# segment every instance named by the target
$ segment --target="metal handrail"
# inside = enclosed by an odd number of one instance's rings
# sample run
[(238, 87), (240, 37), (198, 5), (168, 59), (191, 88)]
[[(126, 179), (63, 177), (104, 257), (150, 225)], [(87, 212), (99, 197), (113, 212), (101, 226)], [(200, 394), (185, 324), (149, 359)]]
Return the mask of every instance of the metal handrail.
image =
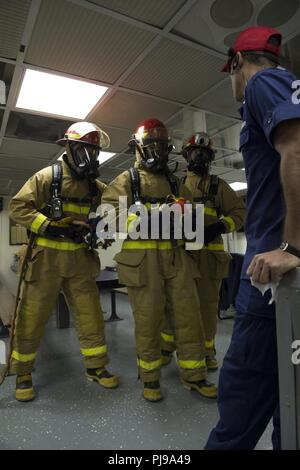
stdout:
[(282, 449), (295, 450), (300, 450), (300, 365), (293, 364), (292, 359), (293, 350), (292, 343), (296, 340), (300, 340), (300, 267), (285, 275), (279, 286), (276, 308), (278, 356), (279, 380), (280, 404), (281, 436), (281, 443)]

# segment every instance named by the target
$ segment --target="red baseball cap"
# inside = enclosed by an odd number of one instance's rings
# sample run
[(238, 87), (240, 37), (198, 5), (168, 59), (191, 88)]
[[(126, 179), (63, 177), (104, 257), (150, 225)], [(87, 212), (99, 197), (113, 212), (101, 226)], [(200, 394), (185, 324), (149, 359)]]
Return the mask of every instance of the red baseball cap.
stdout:
[(281, 52), (281, 48), (282, 34), (277, 30), (272, 28), (266, 27), (251, 27), (240, 33), (236, 39), (233, 47), (229, 49), (228, 54), (230, 58), (229, 59), (224, 66), (221, 71), (224, 72), (230, 72), (230, 63), (234, 55), (240, 52), (245, 51), (262, 52), (267, 52), (274, 55), (274, 56), (279, 57)]

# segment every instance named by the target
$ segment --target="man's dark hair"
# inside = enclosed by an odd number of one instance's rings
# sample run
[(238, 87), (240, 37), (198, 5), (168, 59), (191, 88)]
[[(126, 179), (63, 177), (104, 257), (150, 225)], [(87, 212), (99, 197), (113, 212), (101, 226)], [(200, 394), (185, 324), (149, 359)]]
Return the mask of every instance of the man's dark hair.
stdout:
[(242, 55), (245, 61), (252, 64), (260, 66), (267, 65), (265, 64), (275, 67), (279, 65), (279, 59), (275, 56), (272, 54), (265, 52), (252, 52), (254, 53), (248, 52), (242, 52)]

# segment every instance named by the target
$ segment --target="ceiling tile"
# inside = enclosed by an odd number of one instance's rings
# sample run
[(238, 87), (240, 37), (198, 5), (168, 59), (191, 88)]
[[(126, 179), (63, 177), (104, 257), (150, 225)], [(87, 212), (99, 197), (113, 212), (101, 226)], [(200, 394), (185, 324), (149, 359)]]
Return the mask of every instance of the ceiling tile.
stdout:
[(73, 121), (66, 121), (42, 116), (27, 114), (28, 113), (11, 112), (10, 115), (6, 132), (6, 137), (21, 138), (19, 139), (32, 140), (42, 142), (53, 143), (64, 135), (64, 133)]
[(44, 0), (41, 7), (26, 56), (26, 62), (40, 66), (75, 75), (110, 83), (114, 83), (126, 68), (130, 65), (149, 43), (153, 39), (154, 35), (133, 26), (63, 0), (57, 1), (54, 9), (52, 0)]
[(4, 178), (0, 177), (0, 196), (10, 195), (10, 190), (12, 182), (11, 179)]
[(210, 134), (214, 134), (227, 127), (235, 124), (235, 121), (218, 116), (211, 114), (206, 113), (206, 118), (207, 132)]
[(110, 182), (119, 175), (119, 174), (123, 172), (119, 170), (121, 169), (105, 166), (107, 167), (100, 167), (100, 179), (105, 182), (108, 183)]
[(98, 4), (99, 5), (131, 17), (141, 21), (161, 28), (165, 26), (168, 22), (185, 2), (185, 0), (152, 0), (148, 2), (144, 2), (141, 9), (141, 0), (91, 0), (90, 3)]
[(60, 147), (54, 144), (50, 144), (32, 141), (18, 139), (4, 138), (2, 144), (0, 148), (0, 155), (4, 155), (23, 158), (27, 157), (31, 157), (45, 159), (52, 157), (59, 151)]
[(2, 177), (8, 179), (20, 181), (24, 181), (24, 182), (31, 177), (34, 172), (30, 170), (26, 170), (22, 168), (18, 168), (13, 171), (8, 167), (8, 162), (6, 166), (7, 167), (0, 167), (1, 178)]
[(30, 0), (1, 0), (0, 5), (0, 56), (13, 59), (17, 57), (21, 43), (22, 36), (31, 2)]
[(91, 116), (91, 119), (99, 124), (112, 124), (117, 127), (122, 127), (128, 129), (131, 133), (139, 121), (148, 117), (156, 117), (163, 121), (180, 109), (178, 106), (160, 101), (155, 99), (145, 97), (129, 93), (118, 91), (102, 107)]
[(222, 167), (212, 166), (211, 169), (211, 174), (220, 176), (223, 175), (224, 175), (230, 172), (230, 168)]
[(215, 84), (223, 79), (222, 75), (220, 71), (223, 61), (217, 58), (192, 48), (167, 40), (163, 40), (157, 46), (141, 63), (121, 85), (129, 88), (139, 90), (154, 95), (175, 100), (184, 103), (186, 103), (192, 100)]
[(105, 125), (104, 126), (100, 125), (108, 134), (109, 135), (111, 144), (107, 151), (117, 153), (122, 151), (127, 148), (128, 144), (127, 146), (129, 140), (131, 136), (131, 132), (127, 130), (117, 129), (115, 129)]
[(14, 176), (15, 170), (24, 170), (29, 172), (32, 174), (38, 171), (44, 167), (48, 166), (49, 158), (38, 158), (23, 156), (16, 156), (4, 154), (0, 154), (0, 168), (7, 168), (11, 170), (11, 178), (15, 177)]
[(243, 171), (235, 170), (227, 173), (226, 174), (226, 181), (229, 182), (246, 182), (245, 172)]
[(238, 110), (241, 105), (235, 101), (232, 94), (232, 90), (230, 81), (228, 80), (218, 87), (209, 93), (205, 94), (205, 95), (193, 104), (203, 109), (221, 114), (224, 114), (228, 116), (236, 117), (240, 118)]

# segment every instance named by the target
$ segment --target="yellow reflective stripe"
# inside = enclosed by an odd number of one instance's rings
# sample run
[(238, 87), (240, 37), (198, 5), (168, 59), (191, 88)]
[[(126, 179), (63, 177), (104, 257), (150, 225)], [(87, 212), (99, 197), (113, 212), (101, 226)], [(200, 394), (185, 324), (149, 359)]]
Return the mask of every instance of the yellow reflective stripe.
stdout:
[(82, 136), (82, 134), (79, 134), (72, 130), (71, 132), (67, 134), (68, 136), (68, 138), (80, 139)]
[[(125, 240), (123, 243), (123, 249), (151, 249), (166, 250), (170, 250), (174, 248), (171, 242), (169, 241), (147, 240), (136, 240), (138, 241)], [(182, 240), (177, 240), (177, 246), (182, 246), (185, 242)]]
[(158, 241), (154, 240), (141, 240), (135, 241), (125, 240), (123, 244), (123, 248), (126, 249), (171, 249), (172, 247), (171, 243), (167, 241), (165, 242), (160, 242), (165, 244), (158, 245)]
[(165, 333), (161, 332), (161, 336), (164, 341), (167, 342), (174, 342), (174, 335), (169, 335)]
[(227, 222), (227, 223), (229, 226), (229, 230), (230, 232), (235, 231), (236, 227), (234, 220), (231, 217), (227, 216), (229, 217), (224, 217), (220, 220)]
[(107, 347), (108, 346), (104, 345), (102, 346), (101, 346), (93, 348), (81, 348), (80, 350), (83, 356), (92, 356), (104, 354), (107, 352)]
[(178, 360), (178, 364), (181, 368), (188, 369), (196, 369), (204, 367), (206, 367), (206, 363), (205, 359), (204, 359), (200, 361), (184, 360)]
[(38, 237), (36, 240), (36, 245), (44, 247), (49, 248), (65, 251), (73, 251), (84, 248), (87, 248), (87, 244), (83, 243), (77, 243), (62, 241), (56, 241), (47, 239), (42, 237)]
[(205, 347), (208, 348), (213, 348), (214, 346), (214, 340), (209, 340), (211, 341), (205, 341)]
[(216, 209), (205, 207), (204, 210), (204, 214), (214, 216), (218, 217), (217, 216), (217, 214)]
[(150, 362), (146, 362), (140, 359), (138, 359), (137, 362), (139, 367), (140, 367), (147, 370), (154, 370), (160, 368), (162, 365), (162, 361), (163, 360), (159, 359), (155, 361)]
[(72, 212), (78, 214), (88, 215), (90, 211), (90, 206), (81, 206), (76, 204), (68, 203), (64, 203), (63, 206), (63, 211), (66, 212)]
[(47, 219), (47, 218), (45, 215), (41, 214), (39, 214), (34, 220), (31, 225), (31, 231), (35, 233), (38, 233), (40, 228)]
[(18, 353), (17, 351), (13, 350), (11, 356), (13, 358), (21, 362), (30, 362), (34, 361), (35, 358), (37, 353), (23, 354)]
[(139, 217), (135, 214), (128, 214), (127, 221), (127, 230), (129, 233), (131, 228), (130, 225)]
[(202, 249), (206, 250), (217, 251), (224, 251), (224, 244), (218, 244), (210, 243), (206, 245), (205, 246), (204, 244)]

